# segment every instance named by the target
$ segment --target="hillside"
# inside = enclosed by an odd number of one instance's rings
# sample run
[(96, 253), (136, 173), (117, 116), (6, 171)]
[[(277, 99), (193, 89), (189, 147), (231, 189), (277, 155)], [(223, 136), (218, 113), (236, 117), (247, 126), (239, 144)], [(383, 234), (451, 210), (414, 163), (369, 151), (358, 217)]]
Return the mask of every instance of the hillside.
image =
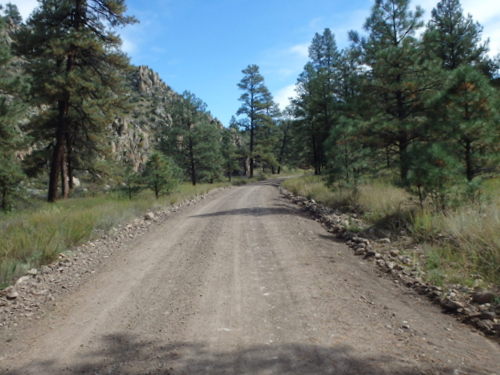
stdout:
[(131, 92), (130, 101), (132, 105), (132, 109), (129, 114), (119, 118), (111, 125), (111, 150), (116, 159), (131, 165), (136, 170), (145, 164), (154, 147), (158, 143), (159, 131), (162, 127), (171, 126), (172, 120), (169, 111), (169, 102), (178, 95), (160, 77), (157, 73), (147, 66), (134, 67), (128, 78), (128, 84)]

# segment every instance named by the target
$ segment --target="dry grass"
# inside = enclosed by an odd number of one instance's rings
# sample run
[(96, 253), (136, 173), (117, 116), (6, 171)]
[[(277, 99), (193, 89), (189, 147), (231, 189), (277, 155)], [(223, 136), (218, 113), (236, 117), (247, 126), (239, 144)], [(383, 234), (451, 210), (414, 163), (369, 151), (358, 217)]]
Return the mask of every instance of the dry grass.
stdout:
[(490, 284), (500, 286), (500, 193), (500, 179), (488, 181), (483, 188), (483, 196), (490, 197), (489, 203), (471, 204), (443, 213), (430, 210), (418, 210), (415, 198), (404, 190), (386, 183), (374, 182), (360, 186), (356, 194), (348, 190), (330, 189), (326, 186), (322, 178), (317, 176), (304, 176), (285, 181), (284, 187), (296, 194), (308, 197), (333, 208), (349, 209), (361, 212), (366, 220), (376, 226), (391, 230), (397, 236), (402, 228), (409, 231), (417, 241), (423, 244), (427, 259), (426, 269), (428, 276), (432, 281), (442, 284), (460, 282), (470, 284), (479, 278)]
[(142, 192), (131, 201), (117, 194), (110, 194), (89, 198), (79, 198), (62, 201), (52, 204), (42, 204), (40, 208), (0, 216), (0, 288), (29, 269), (50, 262), (56, 258), (59, 253), (84, 242), (109, 229), (143, 214), (149, 210), (178, 202), (227, 184), (201, 184), (194, 186), (187, 184), (182, 184), (175, 192), (156, 200), (151, 192), (146, 191)]
[(415, 217), (414, 224), (415, 237), (430, 244), (427, 248), (427, 254), (432, 257), (436, 253), (445, 258), (453, 258), (447, 274), (457, 273), (457, 277), (445, 278), (450, 280), (461, 278), (468, 283), (480, 276), (485, 280), (500, 287), (500, 206), (497, 202), (493, 202), (488, 205), (476, 205), (463, 207), (448, 213), (439, 213), (421, 212)]

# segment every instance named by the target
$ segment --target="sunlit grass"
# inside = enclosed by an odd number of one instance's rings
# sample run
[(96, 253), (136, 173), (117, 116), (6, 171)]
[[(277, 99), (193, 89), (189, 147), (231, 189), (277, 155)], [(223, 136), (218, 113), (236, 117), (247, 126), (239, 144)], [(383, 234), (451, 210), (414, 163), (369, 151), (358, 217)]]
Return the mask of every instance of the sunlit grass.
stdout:
[(32, 209), (0, 216), (0, 286), (4, 285), (16, 277), (24, 273), (29, 269), (50, 262), (56, 258), (59, 253), (84, 242), (120, 224), (127, 222), (149, 210), (174, 204), (199, 194), (203, 194), (214, 188), (228, 185), (225, 183), (218, 184), (200, 184), (193, 186), (189, 184), (182, 184), (172, 193), (157, 200), (151, 192), (143, 191), (131, 200), (118, 193), (110, 193), (96, 197), (71, 199), (54, 203), (37, 205), (37, 209)]
[(487, 180), (482, 189), (482, 195), (486, 200), (480, 203), (470, 203), (456, 209), (443, 212), (437, 212), (429, 208), (419, 209), (416, 198), (403, 189), (387, 183), (375, 182), (362, 185), (355, 191), (344, 189), (328, 188), (320, 176), (303, 176), (285, 181), (284, 187), (294, 193), (317, 201), (333, 208), (343, 208), (362, 213), (365, 220), (375, 226), (390, 230), (397, 236), (402, 229), (406, 230), (415, 240), (424, 245), (426, 260), (425, 266), (429, 280), (441, 284), (461, 281), (467, 284), (479, 276), (487, 282), (500, 286), (500, 179)]

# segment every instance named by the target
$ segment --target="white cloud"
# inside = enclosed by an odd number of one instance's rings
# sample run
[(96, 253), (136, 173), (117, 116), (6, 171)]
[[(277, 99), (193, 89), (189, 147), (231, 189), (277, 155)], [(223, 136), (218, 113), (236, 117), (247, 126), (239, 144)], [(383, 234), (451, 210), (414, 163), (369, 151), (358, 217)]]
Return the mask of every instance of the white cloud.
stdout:
[(137, 45), (129, 38), (128, 37), (122, 36), (122, 49), (126, 54), (130, 55), (134, 53), (137, 49)]
[(8, 1), (1, 1), (0, 4), (5, 4), (10, 2), (11, 3), (17, 6), (23, 18), (25, 21), (28, 17), (37, 6), (38, 4), (37, 0), (10, 0)]
[(290, 103), (290, 98), (294, 98), (296, 95), (295, 86), (296, 88), (295, 84), (291, 84), (291, 85), (286, 86), (279, 90), (277, 92), (275, 96), (275, 101), (279, 106), (281, 110), (284, 110)]
[(287, 50), (292, 54), (295, 54), (300, 57), (306, 58), (308, 57), (309, 43), (301, 43), (303, 44), (298, 44), (291, 47)]

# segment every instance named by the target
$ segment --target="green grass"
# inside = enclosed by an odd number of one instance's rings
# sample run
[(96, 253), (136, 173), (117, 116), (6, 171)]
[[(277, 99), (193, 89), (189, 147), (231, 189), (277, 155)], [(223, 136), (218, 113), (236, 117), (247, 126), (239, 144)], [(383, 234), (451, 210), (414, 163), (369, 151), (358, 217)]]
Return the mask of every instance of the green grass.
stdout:
[(405, 190), (390, 184), (376, 181), (360, 186), (356, 193), (349, 190), (328, 188), (320, 176), (303, 176), (285, 181), (283, 185), (287, 189), (296, 194), (308, 197), (333, 208), (345, 209), (361, 213), (366, 221), (379, 228), (390, 230), (396, 237), (403, 230), (412, 236), (419, 243), (423, 245), (425, 260), (424, 266), (428, 280), (440, 285), (458, 283), (470, 285), (479, 280), (500, 287), (500, 178), (485, 181), (481, 191), (484, 201), (465, 205), (445, 212), (437, 212), (428, 208), (421, 210), (418, 206), (416, 197), (412, 196)]
[(173, 193), (156, 200), (151, 192), (143, 191), (131, 200), (118, 193), (111, 193), (89, 198), (76, 198), (57, 202), (53, 204), (37, 204), (35, 208), (0, 216), (0, 288), (32, 268), (51, 262), (62, 252), (95, 237), (100, 233), (105, 232), (118, 225), (127, 222), (149, 210), (170, 205), (200, 194), (205, 193), (212, 189), (228, 185), (225, 183), (218, 184), (199, 184), (195, 186), (188, 184), (182, 184)]

